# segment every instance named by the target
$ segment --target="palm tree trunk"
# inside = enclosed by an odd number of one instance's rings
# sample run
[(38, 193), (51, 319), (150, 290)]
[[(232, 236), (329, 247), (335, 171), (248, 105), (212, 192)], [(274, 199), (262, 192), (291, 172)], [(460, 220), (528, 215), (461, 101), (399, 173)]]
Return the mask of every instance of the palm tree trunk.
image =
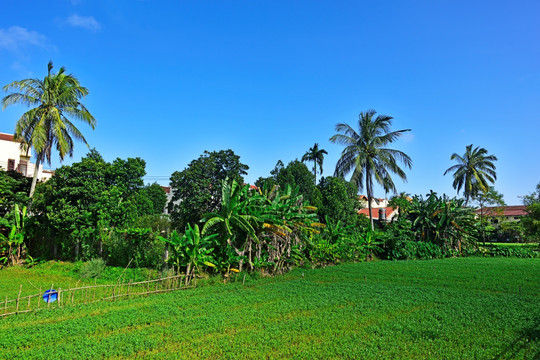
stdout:
[(366, 188), (368, 204), (369, 216), (370, 218), (371, 230), (374, 231), (374, 224), (372, 212), (372, 185), (370, 180), (371, 180), (368, 175), (369, 174), (369, 170), (370, 169), (366, 168)]
[(37, 181), (37, 178), (42, 155), (38, 153), (34, 171), (33, 178), (29, 194), (30, 199), (32, 198), (34, 193)]
[(369, 195), (367, 196), (368, 202), (369, 216), (370, 218), (371, 230), (374, 231), (374, 224), (372, 212), (372, 208), (371, 201), (372, 197)]
[(315, 178), (315, 186), (316, 184), (317, 186), (317, 182), (316, 179), (317, 181), (316, 174), (316, 168), (317, 162), (316, 164), (316, 159), (314, 159), (314, 166), (313, 170)]

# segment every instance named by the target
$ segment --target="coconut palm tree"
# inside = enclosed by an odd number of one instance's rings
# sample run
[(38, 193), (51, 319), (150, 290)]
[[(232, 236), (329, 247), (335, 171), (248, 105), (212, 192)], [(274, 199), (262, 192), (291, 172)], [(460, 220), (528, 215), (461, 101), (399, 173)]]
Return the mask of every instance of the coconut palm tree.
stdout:
[(35, 189), (39, 165), (46, 159), (50, 166), (51, 160), (51, 151), (54, 146), (59, 153), (61, 161), (66, 155), (73, 156), (73, 138), (80, 140), (88, 145), (83, 135), (70, 119), (76, 119), (89, 125), (94, 129), (97, 121), (80, 101), (89, 93), (88, 89), (81, 86), (77, 78), (71, 74), (67, 74), (62, 66), (57, 73), (52, 73), (53, 63), (48, 62), (48, 75), (42, 80), (36, 78), (15, 81), (3, 87), (4, 92), (13, 91), (2, 99), (3, 109), (13, 104), (23, 104), (31, 107), (17, 122), (14, 135), (16, 139), (22, 140), (23, 145), (28, 145), (34, 148), (37, 158), (30, 193), (31, 198)]
[(309, 161), (313, 161), (313, 172), (315, 176), (315, 184), (317, 184), (316, 178), (317, 172), (317, 165), (319, 165), (320, 174), (324, 173), (323, 172), (323, 166), (324, 154), (328, 154), (326, 150), (322, 149), (319, 149), (319, 147), (318, 143), (315, 143), (313, 147), (312, 147), (304, 154), (302, 158), (302, 162)]
[(466, 207), (470, 199), (476, 197), (480, 191), (487, 192), (489, 188), (488, 181), (493, 184), (496, 179), (496, 166), (492, 163), (498, 159), (493, 155), (487, 155), (487, 150), (479, 147), (472, 149), (473, 144), (466, 146), (466, 153), (462, 156), (456, 153), (452, 154), (450, 160), (456, 160), (458, 164), (452, 166), (445, 171), (444, 175), (450, 172), (453, 172), (454, 181), (452, 186), (459, 192), (463, 187), (463, 193), (465, 197), (465, 205)]
[(390, 174), (393, 173), (406, 182), (406, 174), (398, 164), (398, 161), (403, 163), (406, 167), (411, 168), (412, 164), (411, 158), (404, 152), (386, 147), (397, 139), (405, 132), (410, 131), (410, 129), (391, 131), (392, 117), (384, 115), (375, 116), (375, 109), (359, 113), (358, 132), (348, 124), (340, 123), (336, 125), (337, 134), (331, 137), (330, 141), (346, 146), (336, 165), (335, 176), (344, 176), (352, 171), (351, 181), (357, 184), (360, 191), (366, 188), (371, 226), (374, 230), (371, 201), (373, 197), (373, 188), (374, 180), (386, 190), (396, 192), (395, 185)]

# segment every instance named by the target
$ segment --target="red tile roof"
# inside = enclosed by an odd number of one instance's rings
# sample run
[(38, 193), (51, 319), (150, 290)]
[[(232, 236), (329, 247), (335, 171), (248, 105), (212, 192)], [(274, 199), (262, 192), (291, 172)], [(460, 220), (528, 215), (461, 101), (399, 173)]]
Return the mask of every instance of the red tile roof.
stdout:
[[(372, 215), (374, 220), (378, 220), (379, 218), (379, 209), (381, 208), (372, 208)], [(388, 219), (395, 210), (394, 208), (390, 207), (386, 207), (383, 209), (386, 209), (386, 218)], [(366, 208), (358, 211), (358, 214), (361, 214), (366, 216), (369, 217), (369, 210), (370, 209)]]
[[(15, 140), (14, 139), (13, 134), (0, 133), (0, 140), (9, 141), (17, 141)], [(17, 142), (19, 142), (18, 140)]]
[(170, 194), (171, 190), (172, 189), (168, 186), (162, 186), (162, 187), (164, 190), (166, 194)]
[(527, 214), (525, 205), (520, 205), (516, 206), (509, 206), (489, 207), (485, 207), (482, 209), (475, 209), (475, 213), (479, 215), (483, 212), (484, 216), (508, 216), (506, 217), (515, 216), (526, 216)]

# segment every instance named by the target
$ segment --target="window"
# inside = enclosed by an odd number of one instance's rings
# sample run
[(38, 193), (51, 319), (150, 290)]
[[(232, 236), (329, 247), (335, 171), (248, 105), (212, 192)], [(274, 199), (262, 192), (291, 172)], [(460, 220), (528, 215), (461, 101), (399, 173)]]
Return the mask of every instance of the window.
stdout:
[(15, 160), (13, 159), (9, 159), (8, 162), (8, 166), (7, 170), (10, 171), (14, 171), (15, 169)]

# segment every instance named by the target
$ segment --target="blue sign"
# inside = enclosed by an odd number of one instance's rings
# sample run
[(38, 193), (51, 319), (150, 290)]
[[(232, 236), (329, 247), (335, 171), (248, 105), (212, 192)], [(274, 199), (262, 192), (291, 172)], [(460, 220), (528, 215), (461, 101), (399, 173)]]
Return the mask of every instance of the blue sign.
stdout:
[(52, 289), (45, 291), (43, 295), (43, 300), (48, 303), (48, 302), (52, 302), (56, 301), (58, 297), (58, 293), (56, 290)]

